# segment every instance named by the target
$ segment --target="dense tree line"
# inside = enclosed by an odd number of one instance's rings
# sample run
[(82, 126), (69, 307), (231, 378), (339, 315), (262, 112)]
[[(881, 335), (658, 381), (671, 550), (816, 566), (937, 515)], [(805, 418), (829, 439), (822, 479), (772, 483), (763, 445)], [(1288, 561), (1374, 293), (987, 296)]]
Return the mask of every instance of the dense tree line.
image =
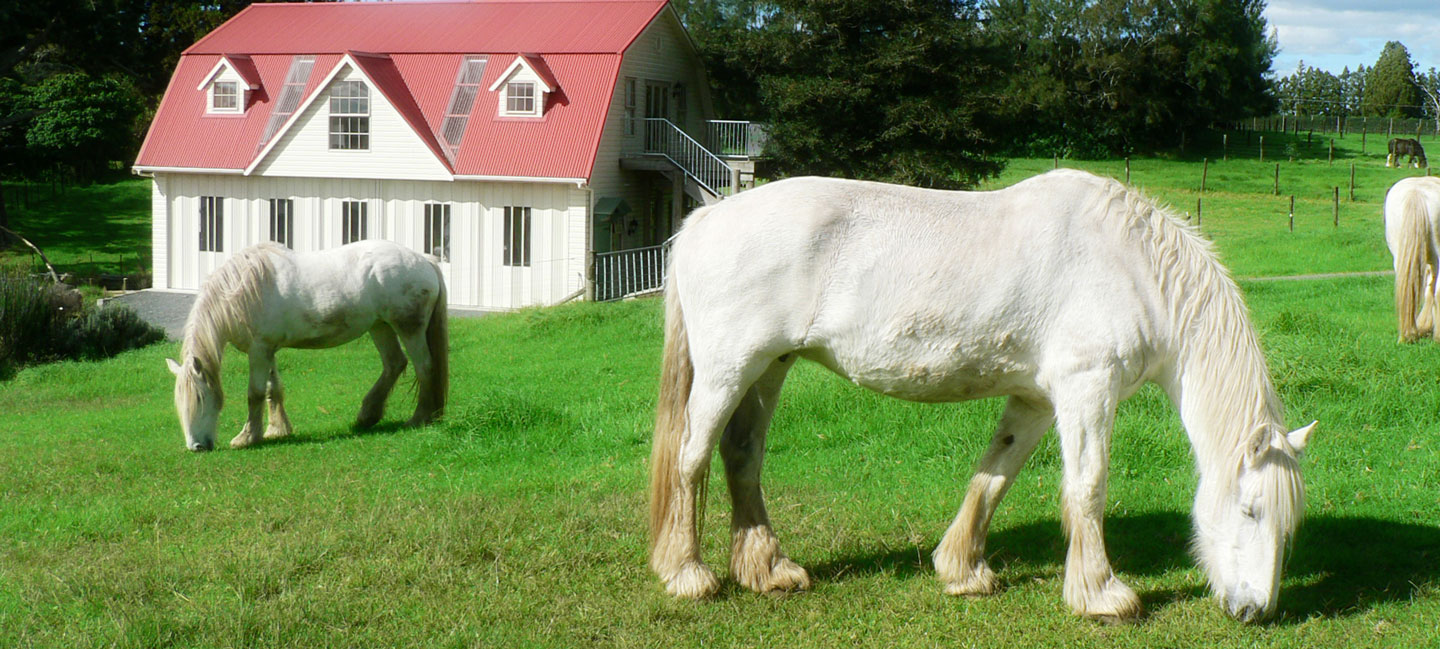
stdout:
[(836, 174), (946, 187), (963, 186), (996, 169), (998, 155), (1017, 154), (1098, 156), (1139, 149), (1171, 148), (1211, 124), (1274, 111), (1275, 101), (1268, 75), (1277, 44), (1267, 34), (1263, 0), (900, 0), (878, 4), (862, 0), (677, 0), (677, 6), (708, 64), (722, 113), (771, 123), (771, 149), (782, 172)]
[(1347, 67), (1338, 75), (1301, 64), (1295, 72), (1278, 80), (1277, 94), (1282, 112), (1295, 115), (1341, 117), (1356, 116), (1436, 119), (1440, 111), (1440, 71), (1433, 67), (1423, 72), (1416, 69), (1407, 49), (1400, 42), (1388, 42), (1372, 67), (1361, 65), (1353, 71)]

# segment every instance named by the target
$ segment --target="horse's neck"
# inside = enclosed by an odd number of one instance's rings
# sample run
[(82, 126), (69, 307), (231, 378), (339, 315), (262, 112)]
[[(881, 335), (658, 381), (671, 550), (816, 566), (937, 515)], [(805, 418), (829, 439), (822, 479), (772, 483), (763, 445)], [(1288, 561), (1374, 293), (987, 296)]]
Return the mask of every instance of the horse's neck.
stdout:
[(212, 295), (203, 292), (198, 298), (194, 310), (195, 314), (187, 324), (184, 334), (183, 348), (186, 355), (197, 359), (211, 368), (218, 368), (226, 344), (235, 340), (234, 324), (217, 309), (218, 305), (212, 302)]
[(1196, 452), (1210, 461), (1200, 461), (1201, 471), (1234, 458), (1254, 436), (1257, 426), (1279, 426), (1284, 415), (1272, 384), (1258, 339), (1238, 295), (1224, 295), (1199, 310), (1193, 321), (1176, 333), (1179, 344), (1168, 390), (1179, 407), (1180, 414)]

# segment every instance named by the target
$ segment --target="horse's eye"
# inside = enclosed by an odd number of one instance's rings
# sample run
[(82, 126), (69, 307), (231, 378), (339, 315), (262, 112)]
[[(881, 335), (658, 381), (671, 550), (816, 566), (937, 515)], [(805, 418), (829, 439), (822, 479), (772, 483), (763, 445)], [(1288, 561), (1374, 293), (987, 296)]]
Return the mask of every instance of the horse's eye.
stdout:
[(1259, 512), (1252, 506), (1244, 506), (1241, 511), (1242, 515), (1249, 520), (1254, 521), (1258, 520), (1259, 516)]

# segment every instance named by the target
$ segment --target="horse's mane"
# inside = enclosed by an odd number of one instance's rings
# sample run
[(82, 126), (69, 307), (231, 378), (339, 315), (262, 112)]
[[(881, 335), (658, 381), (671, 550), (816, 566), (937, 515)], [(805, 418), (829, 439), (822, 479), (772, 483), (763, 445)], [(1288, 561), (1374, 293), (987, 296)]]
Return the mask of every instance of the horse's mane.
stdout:
[[(1239, 289), (1215, 253), (1213, 244), (1164, 206), (1114, 180), (1092, 176), (1101, 187), (1098, 200), (1148, 254), (1154, 265), (1155, 279), (1167, 307), (1175, 353), (1180, 413), (1193, 442), (1201, 469), (1216, 468), (1217, 494), (1229, 493), (1249, 450), (1267, 448), (1276, 435), (1285, 440), (1283, 407), (1271, 381), (1263, 352)], [(1298, 518), (1302, 494), (1297, 463), (1288, 483), (1266, 491), (1288, 501), (1286, 509)], [(1295, 463), (1294, 453), (1267, 455), (1266, 461)]]
[(273, 281), (274, 271), (272, 256), (288, 254), (288, 250), (277, 243), (268, 242), (241, 250), (208, 276), (202, 286), (184, 328), (182, 351), (182, 359), (199, 359), (202, 371), (213, 386), (218, 386), (218, 369), (225, 344), (239, 334), (248, 334), (248, 328), (260, 304), (263, 289)]

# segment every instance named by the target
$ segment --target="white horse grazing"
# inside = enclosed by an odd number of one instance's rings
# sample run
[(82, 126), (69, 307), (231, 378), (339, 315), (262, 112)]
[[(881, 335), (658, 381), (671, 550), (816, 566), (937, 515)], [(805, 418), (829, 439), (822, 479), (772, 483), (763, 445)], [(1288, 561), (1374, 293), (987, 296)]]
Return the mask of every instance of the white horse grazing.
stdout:
[(1411, 342), (1425, 336), (1433, 336), (1440, 341), (1440, 328), (1433, 326), (1440, 284), (1436, 275), (1440, 272), (1440, 177), (1408, 177), (1395, 183), (1387, 192), (1384, 209), (1386, 241), (1393, 257), (1395, 275), (1395, 301), (1400, 341)]
[(944, 402), (1007, 395), (1008, 404), (953, 523), (934, 553), (936, 571), (951, 595), (977, 595), (995, 592), (998, 580), (985, 561), (984, 542), (993, 512), (1045, 431), (1055, 422), (1064, 463), (1063, 520), (1069, 539), (1063, 596), (1077, 614), (1111, 620), (1135, 617), (1141, 602), (1111, 570), (1102, 532), (1111, 431), (1117, 404), (1150, 380), (1162, 386), (1176, 403), (1195, 451), (1200, 479), (1194, 505), (1197, 554), (1227, 612), (1248, 621), (1274, 611), (1286, 545), (1302, 514), (1303, 487), (1296, 457), (1315, 424), (1289, 433), (1242, 297), (1204, 239), (1169, 214), (1117, 182), (1062, 169), (995, 192), (949, 192), (836, 179), (798, 178), (765, 185), (694, 212), (675, 241), (666, 291), (666, 329), (650, 492), (651, 565), (674, 596), (699, 599), (717, 592), (717, 579), (702, 562), (696, 526), (696, 502), (718, 441), (733, 504), (730, 574), (753, 591), (807, 588), (809, 575), (781, 551), (763, 502), (760, 480), (765, 435), (786, 374), (798, 358), (807, 358), (866, 388), (911, 401)]
[(407, 354), (414, 365), (418, 387), (418, 403), (408, 425), (428, 424), (442, 413), (448, 389), (448, 333), (445, 284), (438, 265), (429, 258), (387, 241), (369, 240), (315, 253), (296, 253), (271, 242), (241, 250), (206, 279), (185, 324), (181, 363), (166, 359), (176, 377), (175, 402), (189, 450), (208, 451), (214, 444), (218, 414), (224, 402), (219, 369), (226, 342), (246, 353), (249, 361), (248, 420), (230, 446), (238, 449), (261, 441), (261, 406), (269, 399), (269, 426), (263, 438), (280, 438), (292, 432), (273, 355), (281, 348), (328, 348), (348, 342), (369, 331), (384, 365), (379, 378), (363, 399), (356, 424), (363, 429), (378, 422), (391, 389), (405, 368)]

